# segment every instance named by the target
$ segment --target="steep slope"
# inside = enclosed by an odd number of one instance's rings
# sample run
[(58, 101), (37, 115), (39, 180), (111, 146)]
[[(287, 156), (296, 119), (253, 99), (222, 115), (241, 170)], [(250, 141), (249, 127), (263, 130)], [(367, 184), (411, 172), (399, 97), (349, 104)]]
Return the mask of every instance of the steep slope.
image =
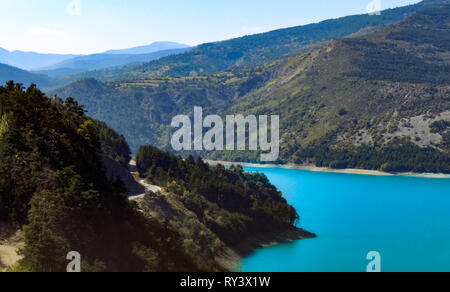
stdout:
[(82, 271), (197, 271), (197, 267), (183, 251), (178, 234), (172, 229), (166, 227), (151, 218), (144, 217), (129, 203), (122, 185), (108, 181), (103, 170), (101, 159), (101, 147), (102, 143), (92, 120), (86, 117), (81, 107), (70, 98), (65, 101), (47, 98), (38, 89), (31, 87), (26, 90), (11, 82), (0, 89), (0, 220), (17, 229), (24, 229), (25, 243), (22, 253), (23, 258), (14, 269), (19, 271), (62, 272), (66, 270), (68, 251), (78, 251), (82, 256)]
[(400, 24), (391, 26), (382, 31), (362, 37), (336, 40), (326, 46), (291, 60), (277, 68), (277, 76), (264, 86), (240, 100), (232, 111), (242, 113), (269, 113), (282, 115), (282, 160), (300, 163), (313, 163), (321, 166), (377, 168), (384, 166), (384, 170), (450, 171), (449, 156), (449, 133), (446, 127), (437, 131), (432, 129), (438, 121), (450, 121), (450, 5), (443, 8), (419, 12)]
[(222, 74), (208, 77), (162, 78), (132, 82), (102, 83), (93, 79), (84, 79), (57, 90), (50, 92), (49, 94), (63, 97), (72, 96), (85, 105), (89, 115), (99, 120), (106, 122), (126, 137), (134, 154), (141, 145), (151, 144), (167, 149), (170, 139), (170, 122), (173, 117), (179, 114), (191, 114), (195, 105), (202, 105), (206, 112), (214, 113), (221, 109), (226, 109), (232, 106), (239, 91), (246, 93), (254, 86), (259, 83), (260, 76), (249, 73), (236, 75), (232, 74)]
[(278, 30), (266, 33), (248, 36), (221, 42), (201, 45), (189, 52), (181, 55), (172, 56), (145, 64), (100, 72), (92, 72), (79, 76), (85, 78), (92, 77), (102, 81), (141, 79), (159, 76), (181, 76), (204, 75), (223, 71), (238, 67), (243, 68), (260, 64), (277, 59), (283, 56), (297, 55), (308, 50), (312, 46), (322, 42), (326, 42), (332, 39), (345, 37), (368, 29), (402, 21), (405, 17), (417, 11), (432, 7), (437, 7), (450, 2), (449, 0), (426, 0), (418, 4), (384, 11), (379, 16), (363, 15), (352, 16), (330, 20), (315, 24)]

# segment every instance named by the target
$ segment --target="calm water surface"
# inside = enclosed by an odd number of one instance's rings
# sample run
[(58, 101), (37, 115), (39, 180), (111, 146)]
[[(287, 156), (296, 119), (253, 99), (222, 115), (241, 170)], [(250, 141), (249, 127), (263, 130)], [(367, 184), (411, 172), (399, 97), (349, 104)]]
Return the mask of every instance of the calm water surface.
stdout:
[(319, 238), (278, 245), (258, 250), (242, 261), (242, 272), (339, 271), (366, 271), (368, 251), (377, 251), (382, 255), (382, 271), (450, 271), (450, 179), (435, 179), (406, 177), (358, 175), (315, 172), (274, 168), (258, 168), (246, 167), (245, 170), (263, 172), (297, 210), (301, 217), (300, 227), (317, 234)]

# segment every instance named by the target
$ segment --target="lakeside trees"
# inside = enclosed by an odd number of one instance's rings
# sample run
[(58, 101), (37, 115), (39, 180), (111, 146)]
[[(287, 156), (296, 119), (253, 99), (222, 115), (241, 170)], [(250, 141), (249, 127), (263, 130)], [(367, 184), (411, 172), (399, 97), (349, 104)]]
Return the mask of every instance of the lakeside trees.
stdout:
[(260, 233), (277, 231), (292, 228), (299, 218), (294, 208), (288, 204), (279, 191), (272, 185), (264, 175), (260, 174), (245, 173), (241, 167), (234, 167), (227, 169), (220, 165), (216, 166), (208, 166), (201, 158), (195, 159), (191, 156), (184, 160), (180, 157), (159, 150), (151, 146), (140, 147), (136, 157), (137, 167), (140, 173), (145, 175), (150, 182), (162, 186), (166, 186), (169, 191), (176, 194), (188, 209), (195, 213), (200, 220), (226, 243), (233, 245), (241, 241), (244, 233), (246, 237)]

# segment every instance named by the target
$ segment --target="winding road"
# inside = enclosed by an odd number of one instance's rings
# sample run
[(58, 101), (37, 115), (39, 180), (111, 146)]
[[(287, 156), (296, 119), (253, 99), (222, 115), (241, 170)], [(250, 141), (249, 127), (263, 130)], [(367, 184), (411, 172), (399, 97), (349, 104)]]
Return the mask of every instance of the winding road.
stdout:
[[(162, 192), (162, 188), (158, 186), (152, 185), (145, 182), (145, 179), (140, 179), (138, 182), (145, 188), (146, 192), (149, 192), (150, 191), (154, 193)], [(137, 173), (136, 164), (137, 163), (133, 160), (131, 160), (130, 163), (130, 171), (133, 176)], [(129, 197), (130, 202), (131, 201), (135, 201), (141, 199), (142, 199), (145, 197), (146, 193), (138, 195)]]

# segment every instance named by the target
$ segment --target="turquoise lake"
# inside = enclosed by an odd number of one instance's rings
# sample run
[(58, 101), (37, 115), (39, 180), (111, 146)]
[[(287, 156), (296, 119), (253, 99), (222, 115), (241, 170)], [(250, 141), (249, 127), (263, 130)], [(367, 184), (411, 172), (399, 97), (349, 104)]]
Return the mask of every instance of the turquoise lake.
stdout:
[(290, 204), (296, 208), (301, 217), (300, 227), (317, 234), (318, 238), (283, 244), (257, 250), (241, 262), (243, 272), (348, 272), (365, 272), (369, 261), (365, 259), (370, 251), (378, 251), (381, 255), (381, 268), (383, 272), (412, 271), (450, 271), (450, 179), (437, 179), (391, 176), (378, 176), (326, 173), (274, 168), (259, 168), (245, 167), (246, 171), (265, 173), (273, 184), (281, 191)]

